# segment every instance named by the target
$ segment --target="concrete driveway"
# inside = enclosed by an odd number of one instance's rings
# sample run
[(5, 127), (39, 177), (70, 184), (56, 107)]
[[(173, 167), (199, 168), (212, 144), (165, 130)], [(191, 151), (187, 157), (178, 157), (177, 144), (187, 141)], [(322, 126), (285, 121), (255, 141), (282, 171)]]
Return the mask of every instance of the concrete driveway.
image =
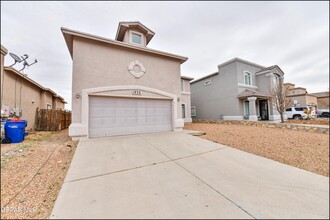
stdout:
[(67, 175), (54, 207), (51, 218), (200, 218), (324, 218), (329, 218), (329, 178), (286, 165), (183, 133), (177, 132), (146, 134), (80, 141)]

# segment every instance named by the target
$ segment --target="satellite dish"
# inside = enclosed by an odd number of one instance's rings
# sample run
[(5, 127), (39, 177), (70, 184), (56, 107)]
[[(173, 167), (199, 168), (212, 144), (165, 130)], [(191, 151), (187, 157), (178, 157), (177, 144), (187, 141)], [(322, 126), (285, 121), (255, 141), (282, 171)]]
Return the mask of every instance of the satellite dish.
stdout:
[(13, 53), (9, 53), (10, 56), (14, 59), (15, 63), (11, 65), (10, 66), (10, 67), (14, 66), (17, 62), (20, 63), (22, 62), (21, 58), (15, 54)]

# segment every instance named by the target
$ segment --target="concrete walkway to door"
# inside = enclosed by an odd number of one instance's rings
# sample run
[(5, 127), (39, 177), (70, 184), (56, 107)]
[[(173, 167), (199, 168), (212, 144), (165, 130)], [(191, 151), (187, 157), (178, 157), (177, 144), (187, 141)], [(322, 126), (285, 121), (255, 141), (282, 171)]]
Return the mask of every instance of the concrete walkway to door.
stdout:
[(162, 133), (136, 135), (87, 140), (80, 141), (67, 175), (54, 207), (51, 218), (192, 218), (321, 218), (329, 219), (329, 178), (309, 172), (206, 140), (181, 132), (168, 132)]

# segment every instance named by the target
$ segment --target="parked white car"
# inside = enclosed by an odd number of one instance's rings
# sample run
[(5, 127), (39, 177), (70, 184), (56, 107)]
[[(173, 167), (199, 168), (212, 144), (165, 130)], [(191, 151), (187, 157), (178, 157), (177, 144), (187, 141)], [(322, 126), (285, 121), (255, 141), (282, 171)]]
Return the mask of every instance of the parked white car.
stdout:
[(323, 118), (329, 118), (330, 116), (330, 110), (328, 109), (318, 109), (317, 112), (318, 117)]
[(302, 106), (300, 107), (291, 107), (286, 109), (286, 114), (288, 119), (293, 119), (297, 120), (302, 119), (307, 119), (308, 115), (307, 117), (306, 111), (311, 109), (311, 113), (309, 117), (312, 118), (316, 118), (317, 115), (316, 114), (315, 107), (309, 106)]

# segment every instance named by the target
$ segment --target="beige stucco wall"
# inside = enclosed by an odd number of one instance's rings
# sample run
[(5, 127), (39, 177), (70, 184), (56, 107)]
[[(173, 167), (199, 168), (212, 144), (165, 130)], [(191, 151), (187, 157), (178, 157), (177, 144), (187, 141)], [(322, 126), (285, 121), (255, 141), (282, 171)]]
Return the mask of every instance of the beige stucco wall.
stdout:
[(3, 98), (2, 95), (3, 82), (4, 68), (4, 58), (8, 52), (6, 48), (5, 47), (1, 45), (1, 73), (0, 78), (1, 76), (0, 81), (1, 81), (0, 96), (0, 106), (1, 108), (2, 98)]
[(318, 109), (329, 109), (329, 96), (325, 97), (318, 97), (317, 100)]
[[(9, 106), (10, 110), (14, 108), (22, 108), (22, 115), (20, 119), (28, 121), (27, 129), (33, 129), (35, 122), (35, 113), (37, 108), (43, 109), (47, 109), (47, 103), (52, 104), (53, 94), (50, 92), (42, 89), (24, 78), (9, 70), (4, 70), (4, 77), (2, 82), (4, 83), (3, 101), (2, 106)], [(58, 106), (62, 106), (62, 109), (64, 109), (64, 104), (59, 98), (55, 98), (57, 99)]]
[(302, 94), (306, 94), (306, 89), (302, 88), (293, 88), (295, 89), (291, 89), (288, 91), (288, 95), (295, 95)]
[[(72, 123), (81, 123), (81, 98), (76, 98), (77, 93), (81, 95), (83, 89), (109, 86), (128, 85), (137, 85), (152, 88), (176, 95), (179, 99), (181, 97), (180, 80), (180, 64), (179, 60), (174, 59), (122, 47), (80, 38), (74, 36), (73, 47), (73, 51), (72, 108)], [(128, 65), (135, 60), (139, 61), (144, 65), (146, 72), (141, 78), (137, 79), (128, 71)], [(177, 111), (178, 117), (181, 117), (181, 102), (177, 102)]]
[[(22, 117), (19, 119), (27, 120), (28, 124), (27, 129), (30, 129), (34, 127), (35, 119), (35, 114), (36, 108), (40, 106), (41, 102), (40, 98), (40, 89), (31, 83), (25, 80), (22, 81), (22, 78), (18, 77), (16, 81), (16, 75), (9, 71), (4, 70), (4, 91), (3, 106), (9, 106), (10, 109), (15, 108), (22, 108)], [(16, 94), (15, 91), (15, 83), (16, 85)], [(22, 87), (20, 86), (23, 81)]]
[(52, 102), (53, 97), (52, 93), (48, 91), (42, 91), (41, 94), (41, 103), (40, 108), (45, 109), (47, 109), (47, 104), (48, 104), (52, 105), (53, 101)]
[(306, 95), (306, 105), (317, 105), (317, 97), (312, 96), (308, 95)]
[(304, 106), (314, 104), (318, 104), (317, 101), (317, 97), (311, 96), (307, 94), (306, 95), (288, 96), (292, 101), (297, 100), (297, 105), (300, 106)]
[(55, 101), (56, 105), (56, 106), (52, 108), (54, 109), (59, 109), (64, 110), (65, 106), (65, 104), (66, 103), (62, 102), (63, 101), (59, 98), (54, 99), (57, 101)]

